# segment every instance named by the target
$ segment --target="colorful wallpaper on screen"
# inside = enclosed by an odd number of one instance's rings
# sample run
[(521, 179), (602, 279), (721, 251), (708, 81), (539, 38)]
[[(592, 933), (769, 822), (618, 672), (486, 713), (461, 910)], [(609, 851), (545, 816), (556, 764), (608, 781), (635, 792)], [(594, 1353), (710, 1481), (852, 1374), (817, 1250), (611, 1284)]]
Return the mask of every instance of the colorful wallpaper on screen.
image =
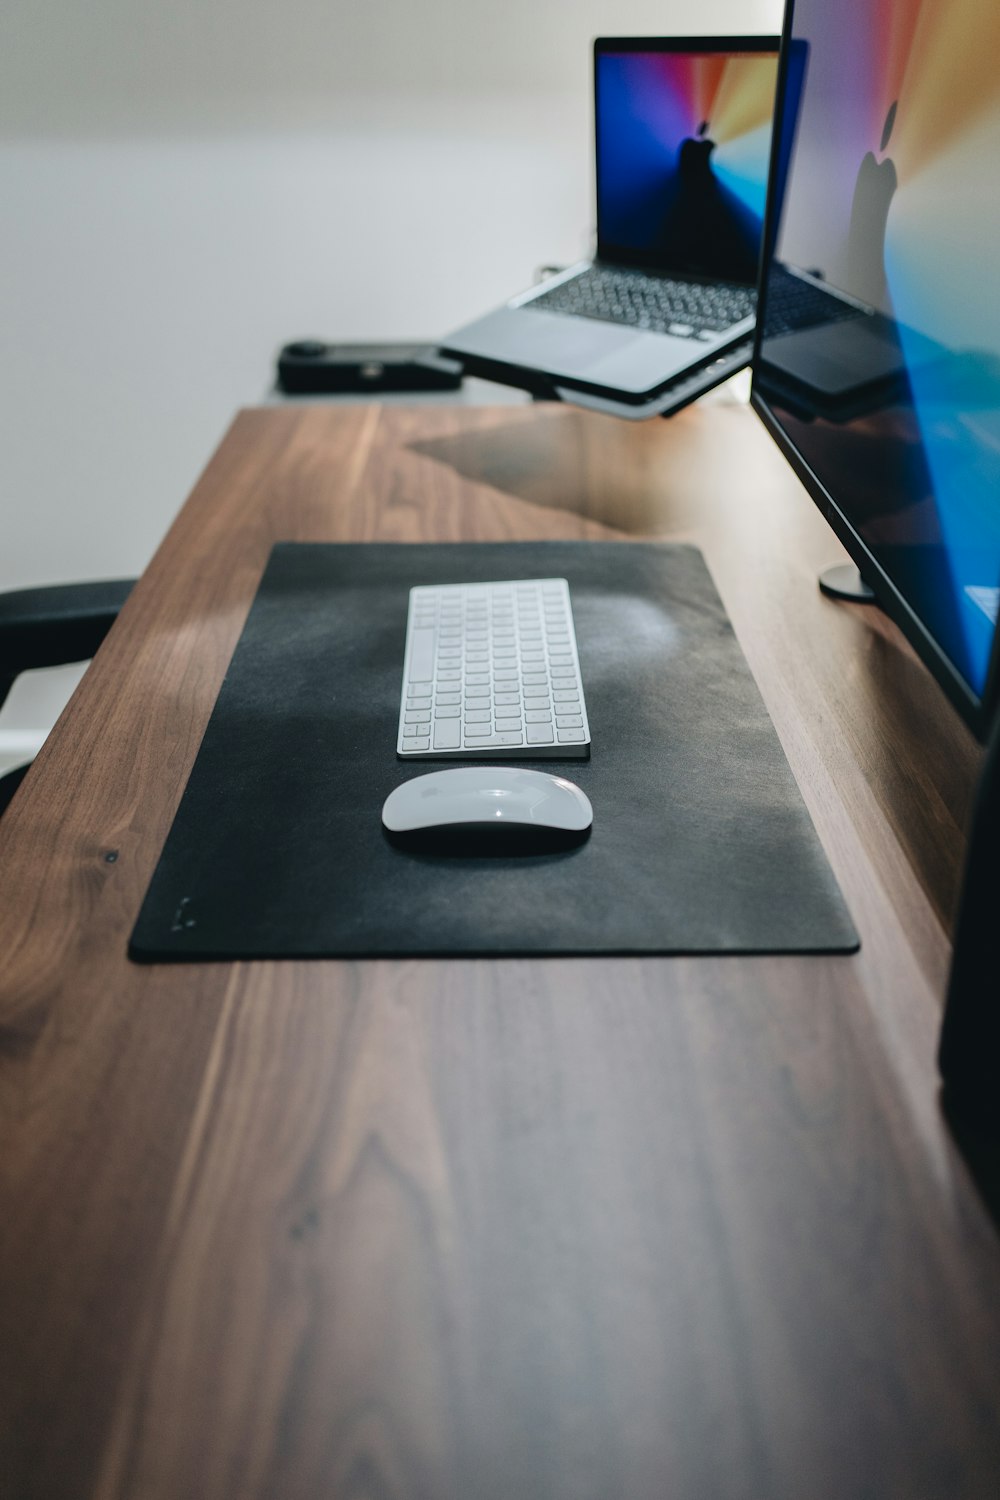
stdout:
[[(908, 585), (918, 590), (920, 611), (977, 693), (985, 683), (1000, 586), (1000, 199), (997, 180), (1000, 155), (1000, 3), (985, 0), (795, 0), (794, 31), (808, 48), (808, 67), (777, 248), (780, 261), (822, 272), (830, 283), (895, 320), (908, 372), (911, 457), (900, 465), (901, 414), (873, 412), (851, 424), (848, 446), (866, 439), (867, 460), (854, 451), (852, 470), (908, 475), (909, 495), (882, 486), (881, 511), (866, 517), (861, 532), (895, 564), (905, 561)], [(830, 464), (820, 432), (802, 439)]]
[(720, 57), (648, 53), (608, 53), (598, 57), (597, 98), (598, 226), (602, 249), (619, 251), (673, 269), (693, 269), (726, 279), (753, 281), (756, 277), (765, 201), (776, 68), (773, 56)]

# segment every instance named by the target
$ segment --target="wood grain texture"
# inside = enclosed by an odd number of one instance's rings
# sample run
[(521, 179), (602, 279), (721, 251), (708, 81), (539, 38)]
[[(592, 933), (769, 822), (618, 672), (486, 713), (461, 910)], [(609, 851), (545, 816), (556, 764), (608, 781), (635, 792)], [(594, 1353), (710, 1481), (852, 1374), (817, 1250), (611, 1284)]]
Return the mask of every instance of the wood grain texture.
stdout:
[[(1000, 1257), (996, 1235), (939, 1115), (934, 1056), (965, 821), (979, 752), (898, 634), (878, 612), (824, 600), (814, 579), (840, 550), (751, 414), (721, 402), (637, 427), (560, 408), (276, 408), (239, 414), (0, 825), (0, 1494), (13, 1500), (315, 1500), (511, 1500), (992, 1496), (1000, 1489)], [(140, 969), (125, 961), (125, 944), (273, 540), (441, 540), (649, 537), (696, 541), (708, 562), (864, 939), (857, 958), (813, 958), (213, 964)]]

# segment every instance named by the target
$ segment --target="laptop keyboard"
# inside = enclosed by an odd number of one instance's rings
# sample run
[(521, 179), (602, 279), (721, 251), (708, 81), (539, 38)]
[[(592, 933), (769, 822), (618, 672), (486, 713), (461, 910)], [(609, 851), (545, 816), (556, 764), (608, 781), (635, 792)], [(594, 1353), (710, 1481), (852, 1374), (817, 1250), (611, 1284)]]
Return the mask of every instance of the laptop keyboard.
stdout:
[(592, 266), (579, 275), (556, 286), (522, 305), (527, 308), (566, 313), (677, 336), (708, 340), (755, 313), (756, 293), (752, 288), (729, 283), (694, 283), (633, 271)]

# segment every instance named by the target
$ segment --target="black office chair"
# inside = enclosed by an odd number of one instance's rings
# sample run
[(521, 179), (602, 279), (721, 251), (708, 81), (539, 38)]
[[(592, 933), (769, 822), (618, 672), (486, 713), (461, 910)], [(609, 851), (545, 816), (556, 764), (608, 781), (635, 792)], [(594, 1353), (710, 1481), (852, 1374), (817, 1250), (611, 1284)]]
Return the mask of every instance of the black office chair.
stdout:
[[(48, 586), (0, 593), (0, 708), (18, 675), (27, 670), (67, 664), (91, 659), (110, 628), (134, 585), (134, 578)], [(29, 768), (27, 764), (0, 776), (0, 816), (8, 805)]]

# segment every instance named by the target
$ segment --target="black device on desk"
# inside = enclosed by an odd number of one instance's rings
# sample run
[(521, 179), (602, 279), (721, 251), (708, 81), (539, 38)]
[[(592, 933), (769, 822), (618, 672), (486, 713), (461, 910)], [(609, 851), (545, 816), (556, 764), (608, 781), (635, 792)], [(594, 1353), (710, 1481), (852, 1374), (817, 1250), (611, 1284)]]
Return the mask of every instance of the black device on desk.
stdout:
[[(1000, 47), (1000, 14), (992, 0), (966, 6), (960, 16), (928, 1), (901, 7), (888, 0), (857, 0), (848, 10), (824, 0), (793, 0), (787, 6), (772, 158), (772, 181), (754, 360), (753, 405), (875, 592), (977, 736), (985, 740), (996, 717), (998, 696), (997, 614), (1000, 601), (1000, 274), (992, 251), (1000, 226), (992, 184), (1000, 141), (1000, 89), (977, 61)], [(1000, 927), (982, 893), (995, 890), (1000, 821), (998, 746), (989, 754), (970, 846), (941, 1051), (942, 1076), (959, 1092), (984, 1103), (1000, 1078)], [(796, 281), (813, 306), (809, 318), (788, 319), (786, 289)], [(859, 36), (864, 38), (865, 67), (858, 68)]]
[(282, 347), (277, 360), (277, 378), (280, 389), (289, 395), (408, 393), (454, 390), (462, 385), (462, 369), (460, 365), (433, 356), (433, 350), (425, 344), (407, 342), (343, 344), (308, 338), (294, 341)]
[(749, 359), (766, 190), (778, 38), (750, 36), (702, 38), (600, 38), (594, 44), (595, 152), (597, 245), (595, 260), (578, 263), (445, 338), (441, 351), (462, 361), (467, 371), (533, 391), (628, 416), (646, 416), (686, 404), (736, 371)]

